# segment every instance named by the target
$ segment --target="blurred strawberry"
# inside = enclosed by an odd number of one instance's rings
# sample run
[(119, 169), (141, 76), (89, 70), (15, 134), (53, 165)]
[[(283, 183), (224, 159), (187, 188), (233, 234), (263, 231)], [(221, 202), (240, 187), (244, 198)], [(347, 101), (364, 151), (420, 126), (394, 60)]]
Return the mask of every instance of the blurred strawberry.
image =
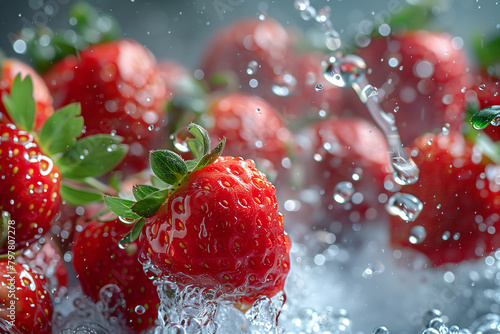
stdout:
[[(35, 106), (35, 114), (34, 129), (37, 130), (41, 129), (46, 120), (53, 114), (54, 110), (52, 106), (52, 98), (47, 87), (42, 79), (32, 67), (18, 60), (6, 58), (2, 60), (1, 65), (0, 92), (0, 96), (6, 93), (10, 94), (12, 86), (17, 75), (21, 75), (22, 79), (29, 75), (33, 83), (33, 95)], [(13, 121), (6, 111), (3, 103), (0, 103), (0, 121), (8, 123)]]
[(112, 133), (123, 137), (125, 143), (130, 145), (129, 153), (119, 168), (127, 173), (137, 172), (147, 167), (147, 158), (149, 150), (160, 145), (163, 133), (159, 130), (164, 126), (165, 118), (164, 109), (167, 98), (167, 92), (159, 74), (154, 57), (147, 49), (135, 41), (124, 39), (95, 45), (81, 51), (78, 57), (70, 55), (54, 65), (44, 76), (46, 82), (54, 98), (54, 105), (58, 107), (73, 102), (81, 102), (85, 127), (84, 136), (101, 133)]
[(353, 223), (378, 218), (385, 213), (378, 200), (378, 195), (384, 191), (384, 180), (391, 170), (388, 153), (388, 149), (384, 135), (373, 125), (361, 119), (349, 118), (331, 118), (313, 124), (299, 135), (297, 139), (303, 153), (302, 159), (304, 180), (304, 186), (302, 191), (308, 198), (304, 198), (304, 206), (311, 206), (311, 212), (306, 212), (308, 222), (318, 228), (326, 227), (335, 222), (344, 222), (349, 221)]
[[(377, 97), (384, 111), (395, 113), (396, 123), (402, 138), (403, 144), (408, 145), (417, 137), (424, 132), (440, 129), (449, 122), (451, 129), (457, 129), (464, 119), (465, 109), (465, 90), (472, 85), (472, 77), (468, 70), (470, 66), (464, 50), (451, 36), (445, 33), (424, 31), (413, 31), (399, 32), (389, 37), (375, 37), (367, 47), (358, 50), (358, 55), (364, 59), (367, 65), (367, 77), (371, 85), (378, 88), (378, 93)], [(346, 95), (349, 105), (350, 113), (364, 117), (368, 115), (366, 108), (353, 93), (353, 91)]]
[(420, 178), (417, 183), (403, 188), (404, 192), (417, 197), (423, 204), (423, 209), (414, 221), (406, 222), (397, 216), (391, 217), (391, 241), (393, 246), (397, 248), (409, 247), (426, 255), (434, 266), (478, 258), (500, 247), (500, 238), (497, 231), (500, 227), (500, 190), (496, 181), (498, 177), (498, 167), (492, 164), (486, 165), (479, 151), (458, 132), (453, 131), (446, 135), (442, 133), (434, 134), (426, 134), (418, 138), (413, 145), (414, 160), (420, 170)]

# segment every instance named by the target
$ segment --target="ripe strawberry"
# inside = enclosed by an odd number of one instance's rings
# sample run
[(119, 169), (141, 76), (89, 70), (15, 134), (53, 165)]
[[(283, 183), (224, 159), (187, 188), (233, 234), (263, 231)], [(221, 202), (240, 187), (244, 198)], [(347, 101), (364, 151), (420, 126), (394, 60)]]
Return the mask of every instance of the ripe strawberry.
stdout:
[(109, 284), (114, 284), (118, 286), (126, 302), (126, 316), (127, 326), (139, 333), (153, 326), (157, 317), (159, 300), (155, 287), (144, 272), (138, 260), (139, 246), (137, 242), (132, 242), (124, 248), (117, 243), (125, 236), (129, 227), (117, 219), (113, 221), (105, 222), (93, 221), (87, 224), (77, 236), (72, 247), (74, 268), (84, 293), (95, 301), (99, 301), (99, 293), (102, 287)]
[[(10, 212), (10, 219), (15, 221), (16, 231), (15, 248), (23, 247), (33, 242), (49, 230), (53, 218), (58, 210), (60, 199), (59, 191), (61, 178), (61, 174), (58, 167), (54, 164), (53, 160), (42, 151), (31, 133), (19, 129), (12, 124), (0, 124), (0, 176), (3, 180), (0, 184), (0, 210)], [(0, 244), (0, 253), (5, 253), (7, 249), (7, 243)]]
[(108, 207), (122, 217), (139, 219), (126, 240), (130, 240), (139, 235), (144, 258), (149, 258), (152, 264), (162, 271), (164, 276), (183, 287), (189, 285), (212, 289), (225, 289), (240, 308), (247, 309), (261, 294), (271, 297), (283, 289), (290, 262), (289, 257), (290, 241), (283, 228), (283, 216), (278, 210), (274, 188), (262, 173), (255, 169), (254, 161), (219, 156), (224, 146), (224, 140), (210, 153), (210, 144), (206, 130), (194, 124), (189, 129), (203, 149), (194, 161), (185, 162), (175, 153), (168, 151), (152, 151), (151, 156), (152, 170), (159, 179), (174, 186), (161, 189), (149, 186), (139, 186), (133, 190), (137, 202), (109, 197), (104, 198)]
[(283, 159), (287, 158), (292, 135), (279, 114), (270, 104), (258, 97), (243, 93), (232, 93), (221, 96), (215, 96), (209, 105), (207, 114), (213, 118), (213, 126), (207, 129), (211, 137), (220, 139), (226, 137), (225, 151), (228, 156), (242, 156), (256, 160), (258, 164), (272, 171), (283, 171)]
[(161, 77), (166, 87), (167, 92), (167, 96), (171, 97), (175, 95), (181, 89), (180, 85), (187, 81), (192, 80), (192, 75), (187, 68), (173, 60), (163, 60), (158, 62), (158, 70)]
[[(29, 76), (22, 80), (19, 75), (14, 81), (10, 95), (4, 94), (3, 101), (9, 115), (17, 124), (0, 123), (0, 176), (2, 180), (0, 187), (0, 210), (7, 212), (11, 220), (15, 222), (16, 232), (15, 245), (6, 245), (7, 235), (1, 237), (0, 253), (5, 253), (7, 248), (11, 251), (26, 247), (47, 232), (58, 209), (61, 197), (73, 203), (85, 203), (103, 198), (101, 194), (90, 188), (82, 188), (81, 185), (96, 183), (92, 178), (101, 175), (115, 166), (125, 154), (127, 148), (119, 144), (122, 139), (107, 135), (90, 136), (80, 141), (76, 140), (83, 126), (78, 105), (69, 105), (59, 110), (50, 117), (39, 132), (32, 132), (35, 114), (31, 80)], [(61, 184), (61, 177), (72, 182)]]
[[(52, 106), (52, 98), (48, 89), (41, 77), (28, 65), (16, 59), (4, 59), (1, 64), (0, 91), (0, 97), (4, 93), (10, 94), (12, 86), (17, 75), (21, 74), (22, 78), (24, 78), (29, 75), (33, 82), (33, 97), (35, 101), (35, 122), (34, 127), (36, 130), (40, 129), (48, 118), (53, 114), (54, 110)], [(11, 123), (12, 121), (5, 109), (3, 103), (0, 103), (0, 120), (7, 123)]]
[(68, 56), (55, 65), (43, 76), (54, 98), (54, 107), (60, 107), (72, 102), (80, 102), (82, 106), (82, 114), (85, 124), (84, 136), (92, 135), (100, 133), (112, 133), (123, 137), (125, 143), (130, 145), (130, 150), (120, 169), (128, 173), (137, 172), (147, 167), (147, 157), (149, 150), (158, 146), (162, 138), (160, 128), (164, 127), (165, 117), (163, 110), (168, 97), (166, 88), (158, 72), (155, 58), (145, 47), (132, 40), (123, 39), (116, 41), (98, 44), (80, 52), (78, 56)]
[[(402, 137), (403, 144), (409, 145), (422, 133), (442, 128), (448, 122), (452, 129), (457, 129), (464, 119), (465, 105), (465, 96), (461, 89), (470, 87), (473, 79), (468, 71), (469, 63), (463, 49), (454, 44), (452, 36), (444, 33), (424, 31), (409, 31), (399, 32), (387, 38), (375, 37), (368, 46), (359, 50), (357, 54), (366, 61), (368, 72), (367, 78), (372, 85), (378, 88), (378, 93), (377, 97), (384, 111), (389, 112), (395, 111), (396, 124)], [(353, 114), (363, 116), (368, 115), (366, 108), (352, 92), (346, 95), (347, 99), (346, 103), (350, 103), (350, 110)]]
[[(378, 200), (378, 195), (384, 191), (384, 180), (391, 170), (386, 140), (383, 134), (373, 125), (361, 119), (351, 118), (331, 118), (313, 124), (303, 132), (297, 140), (303, 152), (302, 160), (304, 164), (303, 169), (304, 179), (303, 183), (311, 190), (315, 191), (320, 200), (309, 203), (314, 209), (307, 221), (320, 227), (325, 227), (335, 221), (348, 221), (355, 222), (379, 218), (384, 212)], [(337, 190), (346, 182), (350, 183), (349, 189), (345, 189), (345, 196)]]
[(0, 312), (0, 318), (4, 319), (14, 326), (8, 332), (17, 333), (34, 333), (47, 334), (51, 333), (53, 312), (51, 299), (49, 293), (45, 287), (46, 283), (45, 279), (42, 275), (35, 273), (27, 264), (21, 264), (3, 258), (0, 262), (0, 302), (3, 306)]
[(426, 255), (434, 266), (446, 263), (454, 263), (477, 258), (500, 247), (500, 239), (496, 230), (500, 228), (500, 192), (495, 182), (494, 165), (481, 162), (481, 154), (474, 151), (473, 145), (466, 140), (460, 133), (452, 131), (447, 135), (442, 133), (423, 135), (416, 140), (412, 152), (416, 153), (414, 160), (420, 170), (420, 178), (417, 183), (403, 188), (404, 192), (416, 196), (423, 204), (423, 209), (415, 221), (405, 222), (398, 217), (391, 217), (391, 242), (395, 248), (409, 247)]

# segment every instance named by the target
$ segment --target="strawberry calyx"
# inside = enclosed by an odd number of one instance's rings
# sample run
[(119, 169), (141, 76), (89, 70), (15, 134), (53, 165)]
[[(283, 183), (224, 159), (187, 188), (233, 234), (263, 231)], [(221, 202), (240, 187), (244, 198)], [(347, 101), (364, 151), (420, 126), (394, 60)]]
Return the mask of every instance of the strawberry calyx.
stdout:
[(54, 31), (45, 26), (35, 30), (31, 28), (24, 28), (19, 34), (19, 38), (23, 40), (28, 46), (27, 50), (38, 71), (43, 72), (52, 66), (52, 64), (62, 59), (68, 55), (76, 55), (80, 51), (85, 49), (92, 45), (107, 41), (118, 39), (121, 35), (121, 30), (116, 20), (109, 15), (100, 14), (97, 9), (88, 4), (83, 2), (78, 2), (70, 9), (69, 16), (69, 23), (73, 28), (69, 29)]
[(496, 164), (500, 164), (500, 142), (496, 142), (490, 138), (487, 134), (481, 131), (490, 125), (493, 126), (497, 126), (500, 121), (500, 106), (496, 105), (479, 110), (478, 104), (471, 102), (467, 104), (466, 116), (467, 122), (464, 123), (464, 133), (467, 139), (468, 140), (476, 145), (486, 157)]
[(35, 142), (39, 145), (42, 150), (57, 166), (61, 173), (63, 181), (60, 190), (61, 197), (69, 203), (75, 205), (82, 205), (102, 199), (102, 193), (114, 193), (110, 188), (102, 185), (96, 178), (113, 169), (125, 156), (128, 150), (128, 146), (122, 143), (122, 137), (105, 134), (92, 135), (78, 140), (82, 133), (84, 122), (81, 112), (81, 107), (79, 103), (73, 103), (65, 106), (55, 112), (43, 125), (40, 131), (34, 131), (33, 126), (35, 119), (35, 110), (33, 94), (33, 86), (31, 77), (27, 76), (23, 79), (20, 74), (14, 80), (10, 94), (4, 93), (1, 98), (8, 114), (17, 128), (27, 131)]
[(133, 195), (135, 200), (109, 196), (104, 196), (104, 201), (109, 209), (124, 220), (129, 221), (134, 224), (133, 229), (119, 242), (122, 244), (127, 244), (137, 239), (146, 219), (155, 215), (163, 204), (168, 200), (169, 195), (182, 185), (192, 172), (203, 168), (214, 162), (222, 153), (225, 143), (224, 137), (213, 150), (210, 150), (210, 139), (207, 131), (199, 125), (191, 123), (188, 128), (188, 132), (194, 137), (187, 140), (187, 144), (195, 159), (185, 161), (181, 156), (174, 152), (169, 150), (155, 150), (150, 152), (150, 158), (151, 168), (154, 174), (151, 181), (153, 185), (137, 185), (133, 187)]

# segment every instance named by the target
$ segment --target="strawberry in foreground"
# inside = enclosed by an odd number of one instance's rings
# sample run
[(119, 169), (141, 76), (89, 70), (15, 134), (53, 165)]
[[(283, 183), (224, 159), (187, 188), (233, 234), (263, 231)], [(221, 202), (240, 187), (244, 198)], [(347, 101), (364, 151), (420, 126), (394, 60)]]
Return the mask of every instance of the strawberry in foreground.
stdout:
[[(494, 177), (490, 179), (488, 170), (495, 167), (491, 164), (486, 164), (479, 152), (474, 153), (472, 144), (466, 140), (462, 134), (453, 131), (446, 135), (442, 133), (423, 135), (414, 142), (413, 151), (418, 153), (413, 159), (421, 171), (419, 181), (415, 184), (404, 187), (404, 192), (414, 195), (423, 203), (423, 209), (415, 221), (405, 222), (396, 216), (391, 218), (391, 242), (395, 248), (409, 247), (426, 255), (434, 266), (446, 263), (456, 263), (466, 260), (478, 258), (500, 247), (499, 225), (500, 199), (500, 192), (495, 183)], [(421, 226), (425, 229), (425, 234), (419, 233), (420, 238), (409, 238), (415, 232), (422, 232)]]
[(89, 296), (95, 302), (99, 300), (101, 288), (109, 284), (114, 284), (118, 286), (126, 303), (126, 325), (138, 333), (153, 326), (158, 313), (159, 298), (154, 285), (144, 272), (142, 266), (138, 260), (139, 246), (137, 241), (129, 243), (125, 248), (120, 246), (119, 242), (126, 234), (130, 227), (117, 219), (108, 222), (90, 221), (77, 236), (72, 247), (73, 259), (73, 264), (84, 293)]
[(46, 282), (43, 276), (34, 272), (28, 265), (19, 263), (5, 259), (0, 260), (0, 303), (2, 307), (0, 311), (0, 318), (7, 320), (10, 324), (14, 324), (14, 328), (10, 328), (9, 333), (19, 333), (28, 334), (32, 333), (47, 334), (51, 334), (53, 309), (51, 299), (49, 293), (46, 288)]
[(183, 161), (181, 157), (170, 151), (151, 151), (151, 165), (155, 176), (153, 186), (134, 186), (134, 195), (137, 201), (106, 197), (105, 201), (109, 208), (121, 217), (137, 220), (132, 230), (123, 241), (128, 242), (140, 236), (143, 258), (149, 258), (152, 264), (162, 271), (162, 276), (182, 286), (192, 285), (212, 289), (223, 289), (228, 294), (224, 297), (233, 301), (241, 309), (247, 309), (260, 295), (271, 297), (283, 289), (290, 262), (289, 258), (290, 240), (283, 228), (283, 215), (278, 211), (275, 189), (262, 173), (257, 170), (253, 161), (230, 157), (220, 156), (225, 138), (210, 153), (210, 142), (207, 132), (193, 123), (188, 129), (197, 141), (189, 141), (196, 160)]
[[(9, 116), (16, 125), (0, 123), (0, 175), (2, 179), (0, 186), (0, 211), (9, 213), (9, 219), (15, 222), (16, 234), (14, 248), (18, 250), (29, 245), (47, 232), (58, 209), (61, 198), (84, 203), (102, 198), (100, 192), (85, 185), (95, 183), (93, 177), (99, 176), (113, 168), (123, 158), (127, 148), (120, 144), (121, 137), (106, 135), (90, 136), (78, 141), (83, 125), (79, 105), (75, 104), (69, 105), (59, 110), (50, 117), (39, 132), (33, 130), (35, 112), (32, 81), (29, 76), (22, 80), (20, 74), (14, 81), (10, 95), (4, 93), (2, 100)], [(6, 222), (3, 220), (4, 232), (0, 241), (0, 254), (7, 251), (7, 233)], [(66, 182), (62, 183), (63, 178)]]

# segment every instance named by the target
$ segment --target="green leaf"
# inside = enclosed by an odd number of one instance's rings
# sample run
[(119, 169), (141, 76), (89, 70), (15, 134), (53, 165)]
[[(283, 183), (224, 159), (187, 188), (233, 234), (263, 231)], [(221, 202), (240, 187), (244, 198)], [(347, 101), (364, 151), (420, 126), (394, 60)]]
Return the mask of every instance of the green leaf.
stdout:
[(84, 2), (78, 2), (70, 10), (70, 17), (76, 19), (76, 23), (75, 28), (80, 35), (90, 44), (96, 44), (105, 41), (115, 40), (121, 37), (121, 31), (117, 22), (114, 18), (109, 15), (100, 15), (96, 8)]
[(64, 177), (70, 179), (83, 179), (89, 177), (94, 177), (99, 176), (113, 169), (125, 156), (129, 147), (121, 143), (123, 139), (118, 136), (114, 136), (101, 134), (86, 137), (81, 139), (73, 146), (63, 154), (63, 155), (57, 162)]
[(113, 212), (119, 216), (124, 218), (131, 219), (136, 219), (141, 217), (130, 209), (136, 202), (129, 200), (116, 197), (104, 196), (104, 201), (108, 208)]
[(155, 192), (151, 193), (141, 200), (135, 203), (132, 207), (132, 211), (143, 217), (150, 217), (157, 213), (159, 209), (164, 202), (170, 190), (168, 189), (162, 189), (164, 190), (159, 190)]
[(202, 127), (194, 123), (191, 123), (188, 128), (188, 130), (202, 146), (202, 151), (204, 156), (210, 152), (210, 140), (208, 132)]
[(208, 154), (202, 157), (194, 169), (194, 170), (198, 170), (214, 162), (221, 154), (224, 148), (226, 140), (224, 137), (219, 144)]
[(163, 150), (159, 150), (153, 151), (150, 154), (151, 169), (158, 178), (168, 184), (174, 185), (179, 183), (188, 172), (186, 164), (182, 158), (177, 154), (171, 151)]
[(483, 133), (479, 133), (475, 139), (475, 144), (481, 149), (482, 153), (490, 159), (496, 164), (500, 164), (500, 142), (494, 142), (490, 137)]
[(173, 185), (168, 184), (161, 180), (157, 177), (154, 175), (152, 175), (151, 178), (151, 182), (153, 186), (159, 189), (164, 189), (169, 188)]
[(133, 195), (136, 200), (139, 201), (143, 199), (149, 195), (159, 190), (159, 189), (153, 186), (145, 185), (135, 185), (133, 188)]
[(471, 123), (474, 129), (480, 130), (485, 128), (493, 122), (499, 126), (500, 120), (500, 105), (495, 105), (483, 109), (473, 115), (471, 119)]
[(134, 241), (138, 238), (143, 227), (145, 223), (145, 220), (146, 219), (142, 218), (136, 222), (133, 227), (131, 231), (125, 235), (125, 237), (118, 242), (121, 244), (127, 244)]
[(61, 183), (60, 192), (61, 196), (65, 201), (71, 205), (75, 206), (84, 205), (94, 202), (101, 201), (103, 198), (102, 194), (92, 189), (86, 189), (72, 186), (66, 183)]
[(72, 103), (56, 111), (45, 123), (41, 131), (39, 141), (45, 151), (51, 154), (62, 152), (75, 144), (77, 139), (81, 134), (83, 126), (83, 117), (79, 116), (81, 113), (81, 106), (77, 103)]
[(8, 114), (14, 123), (20, 128), (27, 131), (32, 131), (35, 118), (35, 104), (33, 96), (33, 86), (31, 76), (26, 76), (24, 80), (21, 79), (21, 74), (18, 74), (14, 80), (11, 90), (10, 95), (5, 92), (2, 96), (2, 101), (6, 109)]

